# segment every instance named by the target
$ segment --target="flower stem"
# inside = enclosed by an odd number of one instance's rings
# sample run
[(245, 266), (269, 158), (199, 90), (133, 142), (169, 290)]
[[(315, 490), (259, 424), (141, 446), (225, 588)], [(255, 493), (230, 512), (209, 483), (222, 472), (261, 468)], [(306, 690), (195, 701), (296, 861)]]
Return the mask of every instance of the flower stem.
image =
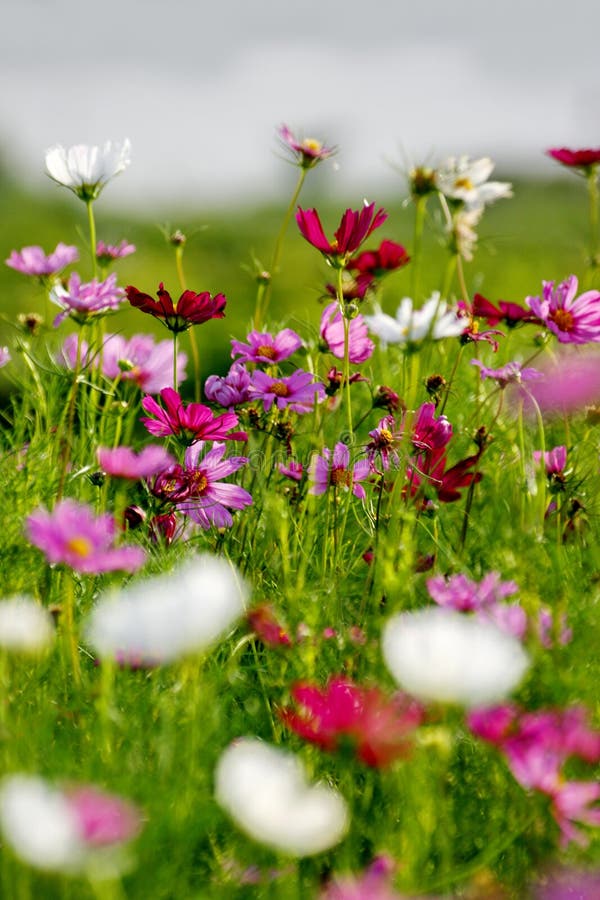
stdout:
[(418, 302), (420, 289), (420, 275), (422, 251), (422, 240), (427, 201), (427, 195), (417, 197), (415, 208), (414, 238), (412, 262), (411, 281), (411, 296), (415, 305)]
[(64, 600), (63, 604), (64, 620), (64, 635), (68, 651), (71, 661), (74, 680), (77, 686), (81, 683), (81, 674), (79, 656), (74, 620), (74, 582), (72, 573), (66, 570), (63, 574), (63, 584)]
[[(199, 402), (201, 398), (201, 387), (200, 368), (198, 347), (194, 326), (189, 329), (190, 346), (192, 355), (194, 370), (194, 379), (195, 401)], [(175, 246), (175, 258), (177, 274), (180, 286), (182, 292), (186, 291), (186, 281), (183, 266), (184, 243)]]
[(177, 338), (178, 336), (176, 331), (173, 331), (173, 387), (176, 392), (178, 390), (177, 371)]
[(97, 250), (97, 243), (95, 219), (93, 209), (93, 199), (87, 199), (86, 203), (88, 218), (88, 222), (90, 238), (90, 249), (92, 260), (92, 276), (94, 279), (98, 277), (98, 266), (96, 250)]
[(353, 432), (350, 383), (349, 337), (350, 321), (347, 317), (346, 313), (343, 292), (343, 268), (337, 269), (337, 296), (344, 327), (344, 379), (346, 395), (346, 408), (348, 432), (348, 442), (350, 446), (353, 442)]
[(590, 244), (590, 253), (589, 260), (590, 274), (592, 279), (597, 269), (600, 267), (600, 253), (598, 244), (599, 232), (599, 216), (598, 165), (593, 165), (590, 168), (587, 178), (589, 201)]

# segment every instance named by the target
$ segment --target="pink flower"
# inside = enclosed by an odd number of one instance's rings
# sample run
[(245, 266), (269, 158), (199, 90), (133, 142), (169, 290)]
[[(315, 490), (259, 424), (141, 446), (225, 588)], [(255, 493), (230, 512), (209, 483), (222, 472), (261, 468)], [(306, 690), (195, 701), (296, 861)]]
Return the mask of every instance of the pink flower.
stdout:
[(30, 542), (43, 551), (51, 564), (63, 563), (84, 574), (97, 574), (108, 571), (121, 570), (134, 572), (144, 564), (146, 555), (142, 548), (131, 546), (117, 548), (113, 546), (116, 529), (114, 518), (107, 514), (96, 518), (89, 506), (67, 499), (58, 503), (52, 512), (39, 508), (27, 518), (27, 532)]
[(315, 402), (321, 402), (325, 397), (325, 390), (322, 384), (313, 382), (314, 377), (312, 373), (297, 369), (291, 376), (277, 378), (269, 376), (258, 369), (253, 373), (249, 391), (251, 398), (256, 398), (263, 401), (265, 411), (269, 412), (274, 402), (279, 410), (288, 408), (301, 414), (312, 412)]
[(535, 315), (556, 335), (561, 343), (572, 343), (581, 344), (600, 341), (600, 292), (592, 289), (577, 297), (578, 281), (576, 275), (571, 275), (556, 287), (553, 281), (543, 282), (543, 297), (527, 297), (526, 302)]
[(175, 464), (174, 458), (163, 447), (152, 445), (145, 447), (138, 455), (130, 447), (120, 447), (112, 449), (99, 447), (97, 451), (97, 458), (100, 466), (105, 473), (114, 477), (136, 480), (150, 477)]
[(315, 495), (323, 494), (331, 487), (352, 491), (353, 495), (362, 500), (366, 499), (366, 494), (361, 482), (368, 478), (371, 473), (371, 465), (368, 458), (360, 459), (350, 468), (350, 450), (343, 442), (337, 442), (332, 455), (329, 449), (325, 448), (322, 455), (314, 454), (309, 470), (309, 479), (312, 483), (308, 493)]
[(330, 679), (324, 691), (308, 683), (297, 683), (292, 690), (292, 697), (301, 708), (300, 713), (289, 709), (283, 709), (280, 714), (284, 723), (300, 736), (330, 752), (335, 752), (343, 739), (349, 737), (354, 741), (357, 758), (367, 765), (374, 767), (388, 766), (399, 757), (406, 756), (410, 748), (410, 733), (423, 721), (423, 708), (407, 696), (399, 693), (389, 698), (378, 688), (364, 688), (343, 677), (335, 677)]
[(303, 476), (304, 471), (302, 463), (292, 460), (291, 460), (286, 464), (279, 464), (278, 470), (281, 475), (297, 482), (301, 481)]
[(543, 373), (536, 369), (531, 367), (522, 367), (521, 364), (515, 361), (507, 363), (498, 369), (488, 368), (479, 359), (472, 359), (471, 364), (479, 367), (482, 381), (488, 378), (494, 379), (501, 388), (505, 388), (509, 384), (516, 384), (543, 379)]
[(101, 240), (97, 242), (96, 255), (98, 262), (102, 265), (106, 265), (115, 260), (123, 258), (132, 254), (136, 251), (135, 245), (129, 243), (124, 239), (117, 245), (110, 245)]
[(208, 400), (225, 408), (230, 409), (235, 406), (245, 403), (249, 400), (249, 390), (251, 382), (250, 375), (242, 363), (237, 362), (232, 364), (228, 373), (224, 378), (213, 374), (205, 380), (204, 391), (205, 395)]
[(0, 347), (0, 368), (1, 368), (8, 364), (11, 360), (11, 355), (8, 347)]
[(380, 420), (376, 428), (369, 432), (370, 441), (366, 445), (367, 457), (373, 465), (379, 457), (384, 471), (388, 470), (391, 464), (397, 467), (400, 460), (398, 452), (403, 434), (402, 430), (397, 431), (394, 418), (391, 414)]
[(464, 612), (474, 612), (480, 619), (492, 621), (505, 631), (519, 638), (524, 638), (527, 628), (527, 619), (525, 611), (517, 604), (506, 605), (502, 603), (504, 599), (519, 590), (517, 584), (511, 581), (505, 582), (500, 581), (500, 575), (496, 572), (489, 572), (479, 583), (471, 580), (462, 574), (453, 575), (448, 580), (442, 576), (436, 576), (427, 580), (427, 589), (431, 597), (438, 605)]
[[(103, 375), (111, 380), (119, 377), (124, 381), (132, 381), (143, 391), (150, 394), (159, 393), (162, 389), (173, 385), (173, 343), (171, 339), (155, 342), (151, 335), (135, 335), (127, 341), (122, 335), (106, 335), (101, 358)], [(187, 357), (185, 353), (177, 352), (177, 378), (179, 383), (185, 380), (186, 374)]]
[[(344, 324), (342, 314), (339, 309), (339, 304), (335, 302), (328, 305), (324, 310), (321, 317), (320, 336), (329, 350), (336, 358), (344, 359)], [(367, 326), (363, 317), (359, 314), (349, 321), (349, 361), (354, 364), (359, 364), (370, 358), (374, 350), (374, 343), (369, 339)]]
[(225, 296), (220, 293), (211, 297), (210, 292), (195, 293), (189, 290), (183, 291), (175, 306), (170, 295), (164, 288), (162, 281), (157, 292), (158, 301), (147, 294), (141, 292), (133, 286), (127, 286), (125, 290), (128, 299), (132, 306), (159, 319), (167, 328), (175, 333), (186, 331), (190, 326), (204, 323), (212, 319), (224, 317), (224, 310), (227, 302)]
[(215, 417), (209, 407), (197, 403), (191, 403), (186, 406), (177, 392), (171, 388), (165, 388), (159, 393), (164, 405), (164, 409), (151, 397), (147, 396), (142, 401), (142, 408), (153, 418), (141, 418), (142, 422), (150, 433), (156, 436), (167, 437), (173, 435), (185, 443), (190, 444), (200, 441), (247, 440), (246, 432), (231, 432), (230, 430), (238, 424), (238, 417), (233, 413), (226, 413)]
[(82, 786), (65, 790), (65, 795), (68, 803), (75, 815), (81, 836), (86, 844), (93, 847), (100, 847), (129, 841), (139, 833), (141, 826), (141, 818), (139, 810), (130, 803), (120, 798), (103, 792), (92, 786)]
[(331, 243), (325, 235), (316, 209), (304, 210), (299, 207), (296, 217), (299, 229), (305, 239), (324, 254), (335, 267), (341, 267), (346, 263), (349, 256), (356, 251), (367, 237), (387, 219), (387, 214), (382, 208), (375, 212), (375, 203), (365, 204), (363, 209), (359, 211), (348, 209), (344, 212), (339, 226), (334, 235), (334, 239)]
[(290, 637), (279, 622), (271, 605), (265, 603), (257, 606), (250, 610), (247, 615), (247, 619), (250, 627), (261, 641), (268, 646), (288, 646), (292, 643)]
[[(600, 401), (600, 369), (598, 353), (590, 351), (584, 352), (564, 352), (551, 364), (542, 368), (544, 379), (528, 384), (527, 391), (534, 399), (545, 415), (563, 415), (576, 412), (588, 405), (592, 405)], [(523, 399), (525, 409), (530, 415), (533, 411), (533, 406), (526, 395)]]
[(403, 900), (404, 896), (393, 890), (391, 880), (395, 867), (394, 861), (384, 855), (374, 859), (368, 868), (359, 878), (347, 877), (340, 878), (336, 877), (328, 883), (325, 889), (320, 896), (320, 900)]
[(561, 845), (565, 848), (572, 840), (583, 846), (588, 845), (588, 839), (573, 823), (581, 823), (592, 826), (600, 826), (600, 806), (591, 806), (600, 799), (600, 783), (594, 782), (564, 781), (552, 794), (553, 803), (552, 812), (561, 830)]
[(72, 273), (69, 280), (67, 290), (60, 285), (55, 286), (50, 293), (51, 300), (64, 309), (57, 315), (53, 323), (56, 328), (66, 317), (70, 316), (82, 324), (92, 315), (98, 315), (117, 309), (124, 299), (124, 291), (116, 286), (116, 274), (111, 274), (105, 281), (99, 281), (95, 279), (88, 283), (82, 283), (80, 277), (77, 273)]
[(60, 243), (52, 253), (46, 256), (43, 249), (39, 246), (30, 246), (22, 248), (19, 252), (12, 251), (10, 257), (6, 261), (6, 265), (26, 275), (43, 277), (55, 274), (79, 258), (79, 253), (77, 247)]
[(554, 148), (546, 151), (548, 155), (560, 163), (570, 168), (579, 168), (585, 170), (600, 163), (600, 148), (596, 149), (583, 149), (575, 150), (564, 148)]
[(600, 871), (577, 869), (565, 867), (544, 872), (539, 881), (535, 886), (533, 900), (596, 900), (600, 895)]
[[(563, 475), (566, 465), (567, 453), (566, 446), (560, 445), (549, 451), (544, 452), (543, 456), (545, 468), (548, 475)], [(542, 451), (534, 451), (533, 455), (535, 462), (539, 465), (542, 461)]]
[(307, 169), (312, 168), (320, 162), (332, 156), (335, 152), (335, 148), (325, 146), (319, 141), (313, 138), (308, 138), (298, 139), (292, 132), (287, 125), (283, 124), (278, 130), (279, 136), (286, 147), (293, 151), (296, 163), (302, 168)]
[(232, 526), (233, 522), (230, 510), (240, 510), (252, 504), (252, 496), (242, 488), (230, 483), (223, 483), (222, 479), (236, 471), (248, 462), (247, 457), (234, 457), (223, 459), (226, 448), (225, 443), (217, 443), (200, 459), (200, 453), (204, 448), (203, 443), (197, 443), (187, 449), (185, 455), (185, 468), (176, 467), (180, 488), (181, 499), (177, 500), (177, 509), (187, 516), (206, 530), (213, 526), (220, 528)]
[(423, 403), (418, 411), (416, 419), (413, 425), (412, 444), (418, 451), (439, 449), (445, 447), (449, 442), (453, 434), (452, 426), (446, 416), (442, 415), (436, 417), (436, 408), (434, 403)]
[(272, 365), (288, 358), (302, 345), (302, 341), (298, 334), (291, 329), (287, 328), (281, 331), (274, 337), (268, 333), (261, 333), (254, 331), (247, 335), (248, 345), (236, 340), (231, 341), (232, 347), (231, 358), (239, 356), (241, 362), (250, 362), (260, 364)]
[[(555, 644), (554, 634), (555, 630), (555, 620), (552, 612), (548, 609), (543, 607), (539, 611), (537, 632), (541, 645), (547, 649), (551, 649)], [(559, 632), (555, 642), (564, 646), (572, 641), (573, 633), (572, 629), (568, 626), (566, 616), (562, 613), (558, 620)]]

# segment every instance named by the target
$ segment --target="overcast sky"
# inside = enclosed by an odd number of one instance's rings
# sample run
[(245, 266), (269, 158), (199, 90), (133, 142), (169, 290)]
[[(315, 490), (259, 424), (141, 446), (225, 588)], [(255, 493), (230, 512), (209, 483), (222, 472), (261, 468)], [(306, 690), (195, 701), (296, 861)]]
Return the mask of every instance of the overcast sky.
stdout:
[(338, 145), (337, 169), (330, 172), (331, 190), (364, 195), (395, 175), (390, 163), (435, 162), (450, 154), (490, 155), (498, 161), (498, 177), (507, 177), (519, 166), (545, 176), (556, 171), (542, 151), (550, 146), (600, 146), (600, 65), (598, 58), (599, 0), (572, 0), (553, 11), (539, 0), (505, 0), (493, 4), (454, 0), (219, 0), (4, 0), (0, 36), (0, 141), (7, 156), (29, 182), (42, 181), (44, 150), (52, 144), (96, 143), (130, 137), (133, 148), (133, 166), (105, 192), (106, 201), (128, 203), (191, 199), (202, 204), (275, 195), (291, 174), (277, 156), (276, 127), (284, 121), (304, 135)]

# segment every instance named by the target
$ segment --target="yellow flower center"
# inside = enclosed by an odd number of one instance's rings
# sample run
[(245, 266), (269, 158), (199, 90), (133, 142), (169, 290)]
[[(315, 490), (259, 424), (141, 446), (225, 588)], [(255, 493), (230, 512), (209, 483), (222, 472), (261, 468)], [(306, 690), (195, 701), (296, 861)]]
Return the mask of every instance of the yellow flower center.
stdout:
[(469, 178), (466, 177), (456, 178), (454, 186), (457, 189), (474, 190), (474, 186), (472, 182)]
[(393, 443), (393, 436), (390, 430), (384, 428), (380, 430), (379, 436), (379, 440), (381, 444), (385, 444), (390, 445)]
[(93, 547), (92, 543), (86, 537), (74, 537), (67, 541), (67, 548), (76, 555), (82, 558), (86, 558), (92, 553)]
[(322, 143), (314, 138), (307, 138), (302, 141), (301, 146), (305, 151), (317, 153), (321, 151), (322, 147)]
[(192, 488), (195, 494), (202, 494), (207, 488), (209, 484), (207, 477), (201, 472), (196, 472), (191, 476), (190, 480)]
[(285, 397), (289, 396), (290, 392), (289, 387), (285, 384), (281, 382), (276, 382), (271, 385), (270, 391), (277, 396), (281, 397)]
[(570, 311), (560, 308), (550, 313), (549, 317), (557, 326), (562, 332), (570, 332), (574, 330), (574, 318)]
[(257, 355), (273, 360), (277, 357), (277, 351), (271, 346), (267, 345), (262, 345), (257, 348)]

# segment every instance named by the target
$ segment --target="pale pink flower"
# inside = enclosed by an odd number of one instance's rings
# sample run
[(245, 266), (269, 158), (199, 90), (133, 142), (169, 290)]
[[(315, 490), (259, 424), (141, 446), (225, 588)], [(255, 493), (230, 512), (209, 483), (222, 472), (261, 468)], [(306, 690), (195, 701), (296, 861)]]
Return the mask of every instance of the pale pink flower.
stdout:
[(95, 279), (88, 283), (82, 283), (80, 276), (76, 273), (71, 273), (67, 288), (57, 285), (50, 291), (50, 297), (53, 302), (62, 307), (63, 311), (56, 316), (53, 323), (56, 328), (66, 317), (70, 316), (80, 323), (84, 323), (91, 316), (109, 312), (118, 308), (125, 298), (124, 291), (116, 285), (116, 274), (109, 275), (107, 279), (101, 282)]
[[(321, 317), (320, 336), (327, 348), (336, 358), (344, 359), (344, 325), (338, 302), (330, 303), (324, 310)], [(349, 321), (349, 361), (354, 364), (360, 364), (370, 358), (374, 350), (374, 343), (369, 339), (367, 326), (363, 316), (359, 314)]]
[(78, 259), (79, 255), (77, 247), (59, 243), (54, 251), (47, 256), (41, 246), (27, 246), (18, 251), (12, 251), (10, 257), (6, 261), (6, 265), (26, 275), (42, 277), (52, 275), (57, 273), (70, 264)]
[(352, 490), (353, 495), (362, 500), (366, 499), (366, 494), (361, 482), (368, 478), (371, 473), (371, 464), (367, 457), (357, 460), (351, 467), (349, 448), (342, 442), (337, 442), (332, 455), (330, 449), (324, 448), (322, 455), (314, 454), (309, 470), (309, 479), (312, 483), (308, 493), (316, 495), (324, 494), (331, 487), (348, 491)]
[(104, 472), (114, 477), (135, 480), (151, 477), (175, 464), (175, 460), (164, 448), (154, 445), (146, 446), (138, 455), (129, 447), (118, 447), (113, 449), (99, 447), (97, 451), (98, 462)]

